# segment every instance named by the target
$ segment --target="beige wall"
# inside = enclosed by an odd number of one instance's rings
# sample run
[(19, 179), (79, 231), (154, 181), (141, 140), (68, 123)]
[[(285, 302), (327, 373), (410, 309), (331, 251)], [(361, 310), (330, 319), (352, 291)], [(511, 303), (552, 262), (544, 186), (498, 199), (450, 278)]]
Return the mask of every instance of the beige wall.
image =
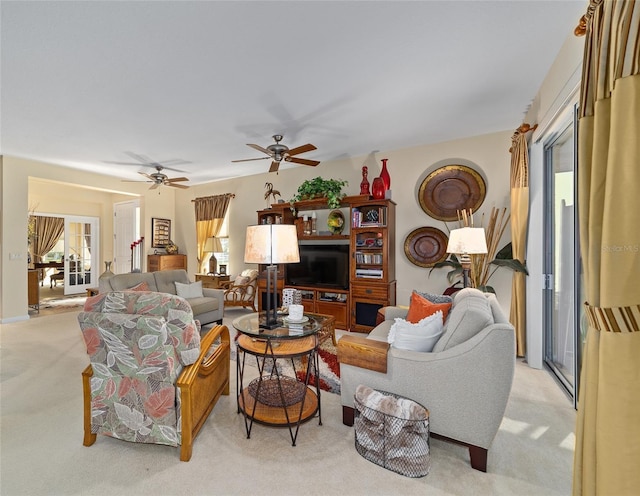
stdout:
[[(197, 197), (227, 193), (236, 194), (230, 205), (230, 251), (229, 272), (235, 275), (243, 269), (244, 241), (246, 226), (257, 222), (256, 211), (265, 207), (264, 194), (266, 181), (271, 182), (286, 201), (293, 197), (301, 181), (318, 176), (346, 180), (350, 183), (344, 190), (348, 195), (358, 195), (362, 164), (367, 163), (370, 181), (379, 174), (381, 167), (380, 159), (388, 158), (393, 199), (396, 203), (396, 266), (398, 303), (408, 303), (412, 288), (441, 292), (448, 286), (445, 269), (436, 270), (429, 278), (429, 269), (417, 267), (409, 262), (404, 253), (404, 240), (411, 231), (419, 227), (433, 226), (447, 233), (447, 228), (443, 222), (433, 219), (423, 212), (418, 202), (417, 191), (424, 177), (435, 168), (447, 164), (469, 164), (485, 177), (487, 185), (487, 197), (479, 212), (489, 213), (492, 206), (500, 207), (509, 206), (509, 152), (512, 130), (457, 140), (438, 144), (385, 152), (367, 156), (321, 163), (315, 168), (300, 166), (273, 174), (264, 173), (238, 179), (215, 182), (176, 192), (176, 212), (177, 244), (189, 254), (188, 262), (190, 275), (198, 269), (194, 255), (196, 247), (193, 204), (190, 200)], [(502, 306), (508, 310), (510, 303), (510, 271), (500, 269), (492, 279)], [(511, 239), (508, 231), (500, 247)], [(448, 223), (449, 228), (455, 227), (453, 223)]]
[(0, 164), (2, 218), (0, 242), (0, 323), (28, 318), (26, 273), (27, 269), (27, 250), (26, 223), (30, 206), (41, 212), (74, 215), (99, 216), (101, 238), (99, 267), (104, 267), (103, 260), (112, 260), (113, 250), (113, 203), (129, 198), (140, 197), (143, 232), (146, 240), (151, 240), (151, 214), (173, 220), (175, 208), (175, 195), (171, 188), (150, 191), (146, 183), (126, 183), (115, 178), (40, 162), (5, 156)]
[[(417, 191), (424, 177), (437, 167), (448, 164), (467, 164), (479, 171), (487, 182), (487, 196), (479, 212), (488, 214), (492, 207), (508, 206), (510, 130), (437, 144), (373, 154), (367, 156), (324, 162), (315, 168), (300, 166), (281, 170), (279, 174), (262, 173), (247, 177), (195, 186), (187, 190), (164, 188), (149, 191), (145, 184), (123, 183), (117, 179), (37, 162), (4, 157), (3, 208), (9, 203), (12, 213), (3, 216), (3, 239), (13, 239), (13, 243), (2, 250), (26, 253), (25, 220), (28, 214), (28, 193), (30, 203), (36, 203), (49, 213), (63, 213), (92, 212), (100, 216), (102, 260), (110, 260), (112, 231), (112, 204), (123, 199), (116, 193), (125, 191), (141, 195), (141, 202), (146, 251), (152, 253), (150, 226), (152, 217), (171, 218), (173, 240), (188, 257), (190, 277), (197, 271), (194, 208), (191, 200), (196, 197), (227, 193), (236, 194), (230, 205), (230, 252), (229, 271), (234, 275), (243, 269), (244, 238), (246, 226), (256, 222), (256, 211), (265, 207), (264, 195), (266, 182), (272, 182), (285, 201), (292, 197), (301, 181), (318, 176), (347, 180), (349, 184), (344, 191), (350, 195), (359, 194), (362, 164), (368, 165), (370, 182), (380, 172), (380, 158), (388, 158), (393, 199), (396, 203), (396, 266), (398, 303), (407, 303), (413, 288), (441, 292), (447, 287), (446, 270), (437, 270), (429, 277), (429, 270), (412, 265), (404, 254), (404, 240), (411, 231), (419, 227), (433, 226), (447, 233), (454, 225), (432, 219), (418, 206)], [(3, 292), (1, 320), (23, 318), (27, 315), (26, 292), (26, 262), (12, 260), (7, 275), (2, 274), (3, 289), (14, 278), (19, 285), (10, 295)], [(510, 272), (500, 269), (491, 281), (504, 308), (508, 310), (510, 299)], [(51, 188), (51, 196), (46, 195), (50, 181), (87, 186), (89, 190), (79, 190), (72, 186)], [(501, 246), (510, 240), (507, 232)], [(4, 254), (3, 261), (7, 264), (8, 255)]]

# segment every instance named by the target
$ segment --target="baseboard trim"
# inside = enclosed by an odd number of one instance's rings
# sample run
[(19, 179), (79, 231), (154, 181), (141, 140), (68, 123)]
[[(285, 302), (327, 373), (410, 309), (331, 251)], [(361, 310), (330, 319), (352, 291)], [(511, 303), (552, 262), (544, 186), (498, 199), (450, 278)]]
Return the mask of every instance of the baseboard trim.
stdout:
[(22, 321), (31, 319), (30, 318), (30, 317), (27, 313), (27, 315), (18, 316), (5, 318), (0, 319), (0, 324), (7, 324)]

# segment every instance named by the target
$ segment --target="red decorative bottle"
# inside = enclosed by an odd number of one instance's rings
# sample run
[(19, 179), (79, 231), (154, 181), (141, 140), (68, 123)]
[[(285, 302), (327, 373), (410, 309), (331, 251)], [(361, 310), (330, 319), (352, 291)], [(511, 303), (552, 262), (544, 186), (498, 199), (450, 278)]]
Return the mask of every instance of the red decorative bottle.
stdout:
[(382, 170), (380, 176), (382, 179), (384, 183), (385, 191), (390, 189), (390, 177), (389, 173), (387, 169), (387, 160), (389, 159), (382, 159)]
[(385, 187), (383, 179), (381, 177), (377, 177), (373, 179), (372, 188), (372, 194), (375, 199), (385, 199)]
[(362, 180), (360, 184), (360, 194), (363, 195), (370, 195), (370, 184), (367, 178), (368, 174), (368, 167), (363, 165), (362, 170)]

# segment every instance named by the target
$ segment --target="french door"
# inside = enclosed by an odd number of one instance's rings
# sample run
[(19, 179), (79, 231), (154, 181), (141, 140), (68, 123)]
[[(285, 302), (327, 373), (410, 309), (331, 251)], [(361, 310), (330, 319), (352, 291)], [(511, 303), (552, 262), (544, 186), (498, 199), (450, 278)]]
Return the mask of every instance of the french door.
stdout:
[(581, 328), (583, 311), (580, 302), (585, 300), (581, 292), (581, 266), (579, 254), (579, 245), (577, 209), (577, 188), (576, 119), (572, 119), (545, 143), (545, 190), (544, 295), (544, 357), (545, 363), (576, 403), (582, 345)]
[(100, 273), (98, 265), (100, 259), (98, 251), (99, 247), (99, 219), (94, 217), (85, 217), (65, 216), (65, 232), (64, 236), (65, 244), (64, 271), (65, 276), (64, 295), (85, 293), (88, 288), (96, 286), (99, 273)]

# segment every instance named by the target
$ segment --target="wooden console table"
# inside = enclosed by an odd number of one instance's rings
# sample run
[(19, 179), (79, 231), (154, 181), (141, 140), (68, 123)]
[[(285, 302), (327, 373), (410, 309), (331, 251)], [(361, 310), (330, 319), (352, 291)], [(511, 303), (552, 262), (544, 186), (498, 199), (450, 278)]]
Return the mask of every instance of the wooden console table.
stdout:
[(202, 281), (202, 286), (205, 288), (217, 289), (221, 288), (221, 283), (228, 282), (231, 280), (229, 275), (202, 274), (195, 274), (195, 281)]
[(147, 271), (152, 272), (166, 270), (182, 269), (187, 270), (187, 257), (183, 254), (179, 254), (171, 255), (168, 254), (164, 255), (148, 255), (147, 266)]
[(34, 269), (32, 270), (28, 270), (28, 306), (33, 307), (39, 313), (39, 294), (38, 277), (39, 269)]

